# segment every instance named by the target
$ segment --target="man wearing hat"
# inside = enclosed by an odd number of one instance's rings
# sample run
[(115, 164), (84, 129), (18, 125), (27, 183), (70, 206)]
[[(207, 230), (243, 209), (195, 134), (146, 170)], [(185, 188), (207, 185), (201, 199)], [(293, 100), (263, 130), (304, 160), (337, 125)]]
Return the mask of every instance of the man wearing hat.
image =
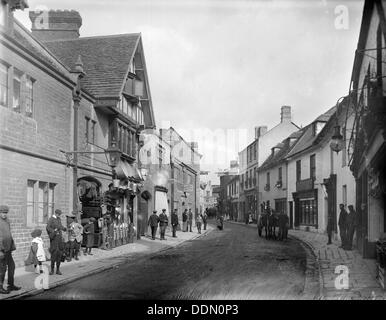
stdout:
[(152, 236), (152, 240), (155, 240), (156, 233), (159, 221), (159, 217), (157, 216), (157, 212), (158, 211), (154, 210), (152, 215), (149, 217), (148, 224), (151, 228)]
[(62, 212), (60, 209), (56, 209), (54, 214), (49, 218), (46, 228), (50, 241), (51, 265), (50, 275), (54, 275), (55, 262), (56, 264), (56, 274), (61, 275), (60, 268), (61, 261), (63, 254), (65, 245), (62, 236), (62, 231), (68, 230), (62, 225), (60, 215), (61, 217)]
[(179, 223), (178, 218), (177, 209), (174, 209), (174, 211), (171, 216), (171, 221), (173, 237), (177, 237), (176, 234), (177, 228)]
[(168, 224), (168, 218), (166, 214), (166, 209), (162, 209), (162, 212), (159, 217), (160, 233), (160, 239), (162, 240), (166, 240), (165, 238), (165, 234), (166, 228)]
[[(0, 205), (0, 294), (7, 294), (11, 291), (16, 291), (22, 289), (19, 287), (14, 285), (14, 278), (15, 264), (12, 255), (12, 251), (16, 250), (15, 244), (12, 236), (10, 227), (10, 223), (7, 216), (9, 211), (9, 207), (5, 205)], [(5, 278), (5, 274), (8, 268), (8, 287), (6, 291), (3, 287), (3, 285)]]
[(68, 224), (68, 239), (67, 246), (69, 255), (68, 256), (67, 261), (71, 261), (74, 256), (75, 260), (79, 260), (78, 256), (79, 254), (80, 248), (83, 238), (83, 229), (82, 225), (78, 223), (76, 219), (76, 215), (72, 212), (73, 213), (67, 214)]

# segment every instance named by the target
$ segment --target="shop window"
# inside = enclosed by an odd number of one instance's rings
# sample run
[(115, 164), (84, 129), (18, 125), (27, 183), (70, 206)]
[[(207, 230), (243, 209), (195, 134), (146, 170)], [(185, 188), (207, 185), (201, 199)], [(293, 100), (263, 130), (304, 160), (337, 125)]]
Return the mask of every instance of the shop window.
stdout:
[(12, 107), (15, 112), (19, 112), (22, 110), (20, 109), (21, 103), (21, 81), (22, 73), (15, 68), (14, 67), (13, 84), (13, 98)]
[(8, 101), (8, 67), (5, 65), (0, 63), (0, 105), (6, 107), (7, 107)]
[(305, 225), (312, 226), (316, 226), (317, 224), (317, 210), (316, 201), (313, 199), (308, 199), (306, 200), (300, 200), (300, 206), (299, 204), (300, 214), (300, 224)]

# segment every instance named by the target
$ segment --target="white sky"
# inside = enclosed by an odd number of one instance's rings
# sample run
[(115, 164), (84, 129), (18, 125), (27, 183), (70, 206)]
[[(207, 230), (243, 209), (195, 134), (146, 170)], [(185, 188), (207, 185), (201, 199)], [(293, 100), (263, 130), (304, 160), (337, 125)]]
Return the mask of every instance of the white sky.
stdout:
[[(229, 161), (236, 158), (238, 152), (252, 141), (254, 126), (267, 125), (269, 130), (280, 121), (280, 106), (291, 105), (295, 124), (304, 126), (335, 104), (338, 98), (347, 94), (359, 32), (363, 5), (363, 1), (329, 1), (221, 0), (131, 0), (39, 1), (29, 0), (29, 11), (44, 6), (50, 9), (73, 9), (79, 11), (84, 22), (80, 30), (81, 36), (103, 35), (138, 32), (142, 34), (155, 115), (158, 128), (170, 124), (188, 140), (197, 140), (200, 152), (204, 154), (202, 169), (215, 170), (229, 166)], [(203, 136), (212, 134), (216, 129), (226, 135), (229, 143), (204, 140)], [(17, 18), (30, 29), (30, 24), (27, 11), (15, 13)], [(230, 130), (237, 135), (232, 144)], [(193, 132), (201, 132), (201, 137), (189, 135)], [(238, 133), (244, 138), (237, 144)], [(346, 20), (343, 14), (346, 8), (348, 15)]]

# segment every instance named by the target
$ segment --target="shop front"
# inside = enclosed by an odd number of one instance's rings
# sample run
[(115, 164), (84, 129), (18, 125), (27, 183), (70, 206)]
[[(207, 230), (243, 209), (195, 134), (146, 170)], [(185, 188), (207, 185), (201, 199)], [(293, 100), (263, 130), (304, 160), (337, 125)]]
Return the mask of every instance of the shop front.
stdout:
[(318, 229), (318, 190), (314, 188), (314, 179), (306, 179), (304, 180), (297, 181), (296, 186), (296, 192), (293, 193), (293, 197), (295, 206), (294, 223), (295, 228), (303, 228), (307, 230), (314, 229)]

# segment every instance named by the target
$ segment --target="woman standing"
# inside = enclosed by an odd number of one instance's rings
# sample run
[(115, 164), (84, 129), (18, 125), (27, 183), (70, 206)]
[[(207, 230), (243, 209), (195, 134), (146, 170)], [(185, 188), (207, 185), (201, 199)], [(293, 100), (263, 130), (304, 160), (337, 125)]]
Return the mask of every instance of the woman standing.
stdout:
[(203, 219), (201, 214), (198, 214), (196, 218), (196, 224), (198, 231), (199, 234), (201, 234), (201, 224), (202, 226)]
[(94, 244), (95, 225), (95, 218), (91, 217), (89, 220), (88, 224), (85, 225), (83, 230), (87, 238), (86, 249), (84, 253), (86, 255), (93, 255), (91, 252), (92, 248)]
[(182, 216), (183, 224), (183, 232), (187, 232), (188, 230), (188, 223), (187, 219), (188, 221), (187, 209), (185, 209)]

